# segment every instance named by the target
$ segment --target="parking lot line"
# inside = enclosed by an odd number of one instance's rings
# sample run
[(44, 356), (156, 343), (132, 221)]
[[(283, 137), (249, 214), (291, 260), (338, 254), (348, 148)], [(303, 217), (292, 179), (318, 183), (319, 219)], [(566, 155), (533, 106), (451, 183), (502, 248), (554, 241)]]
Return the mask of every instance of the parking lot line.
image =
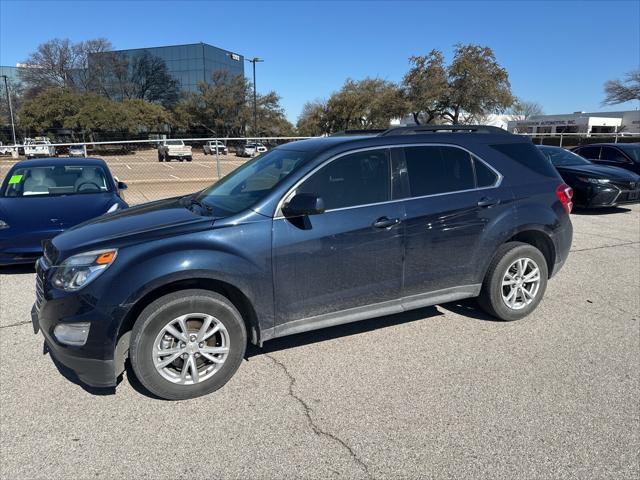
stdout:
[(175, 179), (180, 180), (180, 177), (170, 174), (169, 176)]

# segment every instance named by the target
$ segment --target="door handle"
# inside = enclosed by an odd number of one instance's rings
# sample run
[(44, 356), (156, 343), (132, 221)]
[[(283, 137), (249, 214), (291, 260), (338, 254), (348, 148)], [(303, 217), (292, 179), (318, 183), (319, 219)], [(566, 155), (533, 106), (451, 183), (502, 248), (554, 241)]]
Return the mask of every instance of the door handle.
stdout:
[(390, 228), (400, 223), (401, 220), (398, 218), (393, 218), (391, 219), (387, 217), (381, 217), (373, 223), (373, 227), (381, 229), (386, 228)]
[(483, 197), (477, 202), (477, 206), (486, 208), (494, 206), (500, 203), (500, 200), (498, 199), (487, 197)]

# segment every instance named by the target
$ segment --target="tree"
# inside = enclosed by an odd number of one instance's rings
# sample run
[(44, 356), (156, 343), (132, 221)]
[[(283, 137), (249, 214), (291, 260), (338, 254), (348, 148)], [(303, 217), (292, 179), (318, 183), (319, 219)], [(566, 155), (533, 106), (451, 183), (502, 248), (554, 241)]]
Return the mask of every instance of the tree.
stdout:
[(243, 75), (232, 76), (226, 71), (218, 70), (213, 72), (210, 83), (201, 82), (198, 87), (198, 92), (188, 94), (177, 108), (177, 115), (181, 122), (189, 127), (202, 127), (219, 137), (242, 135), (250, 116), (247, 106), (247, 101), (251, 92), (250, 85)]
[(72, 129), (76, 131), (90, 134), (99, 131), (126, 131), (130, 133), (137, 133), (141, 131), (162, 130), (173, 121), (169, 112), (161, 106), (149, 103), (139, 99), (127, 100), (120, 102), (112, 101), (94, 92), (82, 92), (74, 91), (68, 88), (51, 87), (39, 93), (36, 97), (26, 100), (18, 112), (19, 123), (21, 127), (40, 133), (62, 129)]
[(296, 128), (299, 135), (306, 136), (319, 136), (330, 133), (330, 123), (328, 117), (328, 110), (326, 101), (322, 100), (318, 100), (305, 103), (302, 112), (297, 121)]
[(90, 54), (104, 52), (112, 49), (111, 43), (107, 40), (102, 38), (89, 40), (73, 44), (69, 39), (62, 39), (56, 38), (39, 45), (36, 50), (23, 62), (25, 67), (20, 70), (21, 79), (29, 86), (29, 96), (32, 97), (41, 91), (49, 87), (61, 87), (82, 90), (91, 90), (91, 72), (88, 68)]
[(426, 56), (411, 56), (409, 62), (413, 65), (403, 78), (402, 85), (409, 110), (416, 124), (426, 124), (431, 123), (440, 116), (443, 100), (447, 96), (448, 84), (447, 74), (443, 54), (439, 51), (434, 49)]
[(605, 94), (605, 98), (602, 104), (605, 105), (613, 105), (635, 100), (640, 100), (640, 69), (626, 73), (624, 82), (618, 79), (607, 81), (604, 86)]
[(517, 99), (515, 99), (514, 103), (509, 112), (511, 115), (518, 116), (520, 119), (525, 120), (529, 118), (534, 116), (543, 115), (544, 113), (543, 107), (537, 102), (528, 101)]
[(171, 106), (177, 103), (179, 96), (179, 82), (171, 76), (164, 60), (146, 51), (129, 60), (127, 71), (128, 77), (125, 91), (125, 98), (134, 99), (140, 99), (166, 106)]
[(447, 69), (448, 84), (447, 95), (442, 101), (441, 110), (442, 117), (454, 124), (469, 122), (476, 118), (492, 113), (501, 113), (513, 104), (514, 98), (511, 93), (510, 85), (507, 71), (498, 64), (491, 48), (477, 45), (467, 45), (457, 44), (453, 61)]
[(330, 131), (357, 129), (388, 128), (391, 119), (404, 115), (407, 109), (402, 93), (395, 83), (380, 79), (365, 78), (359, 81), (348, 79), (340, 90), (332, 95), (327, 102), (327, 115)]
[[(271, 91), (266, 94), (257, 96), (257, 119), (258, 135), (263, 136), (292, 136), (294, 132), (293, 126), (285, 117), (284, 109), (280, 103), (281, 97), (275, 91)], [(253, 108), (250, 101), (247, 101), (247, 108), (251, 109)]]

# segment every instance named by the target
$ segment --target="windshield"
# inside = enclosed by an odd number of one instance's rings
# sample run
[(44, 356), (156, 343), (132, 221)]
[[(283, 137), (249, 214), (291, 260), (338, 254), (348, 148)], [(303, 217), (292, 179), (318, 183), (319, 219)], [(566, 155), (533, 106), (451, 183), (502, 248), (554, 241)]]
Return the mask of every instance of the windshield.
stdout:
[(640, 145), (634, 145), (618, 144), (617, 146), (633, 159), (634, 163), (640, 163)]
[(308, 157), (308, 153), (290, 150), (276, 149), (259, 156), (240, 167), (198, 195), (196, 199), (212, 209), (215, 215), (226, 216), (237, 213), (248, 208), (261, 200), (283, 180), (302, 165)]
[(41, 197), (109, 192), (111, 187), (107, 180), (107, 176), (103, 168), (98, 166), (80, 166), (59, 165), (55, 166), (48, 166), (25, 168), (18, 168), (10, 172), (6, 186), (2, 193), (2, 197), (18, 197), (37, 196)]
[(554, 166), (570, 166), (587, 165), (591, 163), (582, 157), (574, 153), (559, 147), (539, 147), (543, 154), (551, 161)]
[(174, 145), (181, 146), (184, 144), (183, 141), (179, 140), (170, 140), (172, 141), (167, 141), (166, 140), (165, 145)]

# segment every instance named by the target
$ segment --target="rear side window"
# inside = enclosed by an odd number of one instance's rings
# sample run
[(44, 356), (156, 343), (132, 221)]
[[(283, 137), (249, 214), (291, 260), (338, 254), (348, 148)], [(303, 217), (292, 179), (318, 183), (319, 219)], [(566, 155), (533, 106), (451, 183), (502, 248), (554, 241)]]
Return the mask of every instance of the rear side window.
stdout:
[(491, 145), (491, 147), (515, 161), (541, 175), (549, 177), (557, 177), (558, 175), (551, 163), (532, 143), (509, 143), (507, 144), (497, 144)]
[(295, 192), (313, 194), (322, 198), (327, 210), (384, 202), (390, 200), (391, 190), (391, 181), (389, 151), (385, 149), (374, 150), (349, 154), (335, 160), (319, 170), (297, 188)]
[(477, 187), (480, 188), (492, 186), (496, 183), (498, 179), (498, 175), (480, 160), (474, 158), (475, 171), (477, 180)]
[(411, 197), (416, 197), (471, 189), (475, 188), (475, 182), (471, 157), (469, 153), (459, 148), (440, 146), (418, 146), (404, 148)]

